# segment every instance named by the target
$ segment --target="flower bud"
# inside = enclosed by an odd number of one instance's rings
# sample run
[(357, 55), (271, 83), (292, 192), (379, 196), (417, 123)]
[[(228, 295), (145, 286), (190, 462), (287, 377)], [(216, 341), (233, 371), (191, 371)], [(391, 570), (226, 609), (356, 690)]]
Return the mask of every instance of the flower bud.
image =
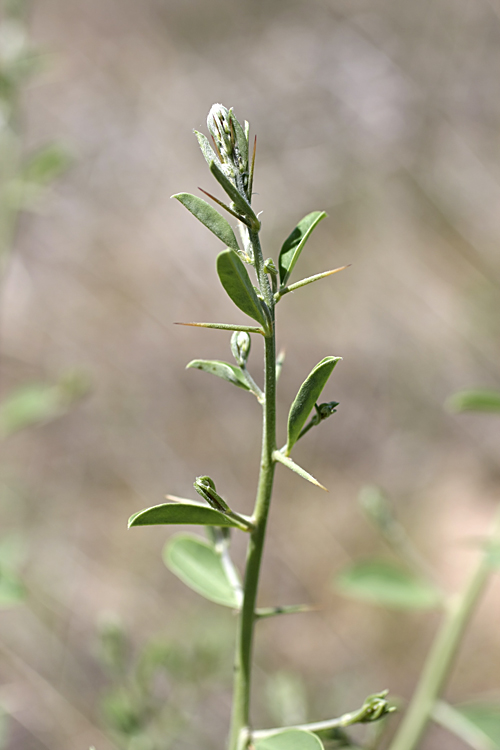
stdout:
[(240, 367), (246, 364), (250, 352), (251, 344), (251, 337), (246, 331), (235, 331), (231, 338), (231, 350), (236, 362)]
[(230, 118), (230, 113), (222, 104), (214, 104), (211, 108), (207, 118), (207, 126), (216, 143), (223, 161), (231, 160), (233, 152), (234, 142)]
[(216, 491), (215, 484), (211, 478), (207, 476), (201, 476), (196, 478), (193, 486), (197, 493), (214, 509), (224, 513), (230, 509), (226, 502), (220, 497)]

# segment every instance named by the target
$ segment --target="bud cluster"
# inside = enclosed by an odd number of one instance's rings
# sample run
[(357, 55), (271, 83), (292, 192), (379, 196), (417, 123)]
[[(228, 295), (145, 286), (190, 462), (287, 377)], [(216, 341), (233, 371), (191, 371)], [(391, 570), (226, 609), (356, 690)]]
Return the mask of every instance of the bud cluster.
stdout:
[(248, 138), (241, 125), (235, 116), (232, 109), (228, 109), (220, 104), (214, 104), (211, 108), (207, 118), (207, 127), (213, 138), (224, 173), (230, 178), (243, 195), (247, 197), (249, 178)]

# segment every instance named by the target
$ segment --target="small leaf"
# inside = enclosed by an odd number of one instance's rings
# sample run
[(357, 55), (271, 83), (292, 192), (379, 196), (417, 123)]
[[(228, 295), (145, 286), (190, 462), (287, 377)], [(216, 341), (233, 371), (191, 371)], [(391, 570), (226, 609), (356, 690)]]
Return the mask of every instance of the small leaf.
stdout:
[(466, 411), (491, 412), (500, 412), (500, 391), (482, 389), (473, 390), (458, 392), (448, 399), (447, 406), (451, 411), (460, 413)]
[(238, 308), (264, 326), (266, 325), (266, 319), (262, 307), (243, 263), (237, 254), (232, 250), (225, 250), (220, 253), (217, 258), (217, 270), (221, 283), (229, 296)]
[(234, 527), (239, 528), (238, 523), (221, 512), (198, 503), (168, 503), (162, 504), (145, 509), (131, 516), (128, 523), (129, 528), (138, 526), (151, 525), (168, 525), (175, 524), (198, 525), (206, 525), (222, 527)]
[(493, 742), (495, 747), (500, 748), (500, 703), (474, 702), (466, 705), (456, 706), (456, 709), (487, 736)]
[(298, 439), (302, 429), (308, 417), (320, 395), (334, 368), (337, 363), (341, 358), (329, 356), (320, 361), (311, 372), (301, 386), (289, 412), (288, 423), (288, 438), (286, 450), (286, 454), (289, 454), (293, 446)]
[(188, 586), (201, 595), (214, 602), (237, 610), (240, 605), (240, 593), (233, 588), (225, 569), (220, 555), (216, 552), (211, 544), (203, 539), (192, 535), (177, 535), (166, 544), (163, 555), (165, 563), (170, 570)]
[(0, 405), (0, 438), (8, 436), (22, 429), (47, 422), (63, 415), (73, 403), (88, 392), (88, 382), (78, 373), (66, 375), (56, 384), (35, 383), (23, 386), (11, 393)]
[(296, 729), (289, 729), (258, 740), (254, 742), (255, 750), (324, 750), (324, 746), (317, 736), (307, 731)]
[(7, 609), (22, 603), (25, 597), (25, 591), (24, 587), (21, 583), (13, 574), (9, 573), (2, 569), (0, 572), (0, 609)]
[(440, 592), (433, 586), (394, 564), (379, 560), (360, 561), (341, 572), (337, 577), (337, 586), (342, 594), (374, 604), (400, 609), (427, 609), (437, 607), (441, 602)]
[(38, 185), (46, 185), (50, 183), (57, 177), (66, 170), (71, 163), (71, 156), (59, 145), (53, 144), (43, 148), (29, 158), (23, 168), (23, 179), (30, 183), (34, 183)]
[(249, 203), (239, 192), (235, 186), (226, 176), (217, 165), (216, 162), (212, 162), (210, 169), (213, 175), (231, 199), (236, 210), (243, 216), (249, 219), (253, 230), (257, 232), (260, 227), (260, 223)]
[(188, 193), (180, 193), (172, 196), (188, 209), (199, 221), (211, 231), (227, 246), (237, 251), (239, 250), (239, 246), (232, 228), (225, 218), (218, 213), (219, 212), (201, 198)]
[(219, 160), (217, 156), (211, 146), (209, 141), (205, 135), (195, 130), (193, 131), (197, 138), (200, 148), (207, 163), (209, 165), (213, 162), (220, 164)]
[(192, 360), (186, 367), (186, 369), (192, 368), (202, 370), (206, 372), (211, 373), (237, 386), (246, 390), (250, 390), (250, 389), (241, 372), (240, 368), (225, 362), (216, 360)]
[(297, 261), (306, 242), (313, 230), (321, 220), (328, 215), (324, 212), (316, 211), (309, 214), (301, 220), (285, 241), (281, 249), (279, 257), (279, 267), (281, 286), (285, 285)]
[(296, 473), (303, 478), (322, 489), (326, 491), (328, 489), (321, 484), (310, 474), (297, 464), (290, 458), (285, 456), (281, 451), (277, 450), (273, 452), (273, 458), (287, 467)]

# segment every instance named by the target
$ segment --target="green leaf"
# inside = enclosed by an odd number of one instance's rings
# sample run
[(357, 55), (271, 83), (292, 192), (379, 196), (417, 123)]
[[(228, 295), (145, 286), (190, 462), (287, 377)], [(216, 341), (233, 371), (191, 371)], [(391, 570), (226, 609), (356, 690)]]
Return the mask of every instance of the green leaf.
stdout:
[(317, 736), (307, 731), (296, 729), (289, 729), (258, 740), (254, 742), (255, 750), (324, 750), (324, 746)]
[[(437, 701), (435, 702), (432, 712), (432, 719), (438, 724), (457, 736), (466, 744), (475, 750), (498, 750), (500, 747), (500, 733), (497, 737), (497, 741), (487, 734), (479, 724), (472, 720), (459, 708), (453, 706), (444, 701)], [(500, 706), (497, 705), (494, 709), (497, 715), (496, 719), (499, 730), (500, 728)], [(472, 704), (474, 708), (481, 704)], [(490, 706), (487, 705), (487, 710), (489, 714)], [(482, 707), (484, 710), (484, 703)]]
[(219, 212), (201, 198), (188, 193), (180, 193), (172, 196), (188, 209), (199, 221), (211, 231), (227, 246), (237, 251), (239, 250), (238, 243), (232, 228), (225, 218), (218, 213)]
[(238, 308), (265, 327), (267, 322), (262, 307), (254, 289), (247, 271), (243, 263), (237, 254), (232, 250), (225, 250), (220, 253), (217, 258), (217, 271), (222, 285), (229, 296)]
[(341, 358), (329, 356), (320, 361), (311, 372), (301, 386), (295, 399), (290, 409), (288, 420), (288, 437), (286, 450), (286, 454), (289, 454), (293, 446), (298, 439), (301, 431), (310, 413), (319, 397), (335, 366)]
[(214, 161), (210, 166), (210, 169), (213, 175), (227, 194), (231, 199), (236, 210), (243, 216), (249, 219), (253, 230), (257, 232), (260, 227), (260, 223), (258, 219), (246, 198), (241, 195), (235, 186), (226, 176)]
[(176, 535), (165, 546), (163, 555), (165, 563), (170, 570), (188, 586), (201, 595), (214, 602), (235, 609), (239, 609), (241, 597), (239, 591), (233, 587), (227, 574), (220, 555), (216, 552), (211, 544), (203, 539), (192, 535)]
[(340, 592), (348, 596), (374, 604), (400, 609), (427, 609), (437, 607), (441, 602), (441, 597), (439, 592), (435, 587), (394, 564), (379, 560), (369, 560), (358, 562), (341, 572), (337, 577), (336, 583)]
[(457, 710), (484, 733), (489, 738), (490, 738), (496, 747), (500, 749), (500, 704), (488, 702), (476, 702), (455, 707)]
[(22, 429), (49, 421), (61, 416), (66, 412), (73, 402), (82, 397), (88, 390), (88, 384), (79, 373), (63, 377), (58, 384), (33, 383), (19, 388), (9, 395), (0, 405), (0, 438), (8, 436)]
[(170, 503), (162, 504), (145, 509), (131, 516), (128, 522), (128, 528), (139, 526), (150, 525), (168, 525), (175, 524), (198, 525), (205, 525), (223, 527), (239, 527), (236, 521), (219, 511), (195, 502), (191, 503), (184, 502), (182, 503)]
[(220, 165), (220, 162), (216, 154), (212, 148), (208, 139), (205, 135), (195, 130), (193, 131), (196, 136), (201, 150), (206, 161), (209, 166), (213, 161)]
[(25, 590), (22, 584), (13, 574), (2, 569), (0, 572), (0, 609), (7, 609), (22, 603), (25, 597)]
[(483, 389), (478, 389), (459, 392), (450, 397), (447, 402), (447, 406), (451, 411), (460, 413), (466, 411), (491, 412), (500, 412), (500, 392), (498, 391)]
[(309, 214), (301, 220), (285, 241), (281, 249), (279, 257), (279, 267), (281, 286), (285, 285), (296, 263), (307, 240), (314, 229), (321, 220), (328, 215), (324, 212), (316, 211)]
[(28, 182), (43, 186), (50, 183), (68, 168), (72, 160), (70, 155), (60, 146), (56, 144), (52, 144), (43, 148), (29, 158), (25, 164), (23, 170), (23, 179)]
[(211, 373), (237, 386), (246, 390), (250, 390), (250, 389), (239, 367), (230, 364), (222, 361), (214, 360), (193, 360), (186, 365), (186, 369), (192, 368), (202, 370), (206, 372)]

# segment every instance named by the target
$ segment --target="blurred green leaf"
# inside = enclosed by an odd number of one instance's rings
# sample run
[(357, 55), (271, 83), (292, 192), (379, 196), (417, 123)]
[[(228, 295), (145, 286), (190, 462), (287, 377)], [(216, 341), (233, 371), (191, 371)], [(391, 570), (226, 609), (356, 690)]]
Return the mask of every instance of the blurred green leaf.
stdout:
[(240, 368), (225, 362), (216, 360), (192, 360), (186, 367), (186, 369), (191, 368), (198, 369), (215, 375), (237, 386), (246, 390), (250, 390), (248, 385), (241, 372)]
[(71, 163), (72, 159), (70, 154), (58, 144), (51, 144), (39, 150), (27, 160), (24, 166), (22, 174), (24, 180), (30, 183), (34, 183), (38, 185), (44, 186), (50, 183), (67, 169)]
[(316, 211), (309, 214), (301, 220), (285, 241), (280, 251), (279, 260), (280, 281), (282, 286), (285, 285), (298, 259), (307, 240), (314, 229), (321, 220), (328, 215), (324, 212)]
[(217, 271), (223, 287), (236, 306), (246, 314), (256, 320), (264, 326), (266, 325), (266, 318), (247, 271), (243, 263), (237, 254), (232, 250), (228, 249), (220, 253), (217, 258)]
[(219, 511), (195, 502), (191, 503), (178, 503), (176, 502), (157, 505), (141, 511), (131, 516), (128, 522), (129, 528), (138, 526), (151, 525), (173, 525), (177, 524), (194, 525), (205, 525), (223, 527), (229, 526), (239, 528), (238, 524), (226, 515)]
[(89, 387), (88, 383), (79, 373), (64, 376), (57, 385), (40, 383), (35, 383), (20, 387), (8, 396), (0, 405), (0, 437), (6, 437), (22, 429), (38, 424), (47, 422), (63, 415), (75, 401), (85, 395)]
[(290, 409), (288, 420), (288, 438), (286, 450), (286, 454), (289, 454), (293, 446), (298, 439), (301, 431), (310, 413), (319, 397), (335, 366), (341, 358), (329, 356), (320, 361), (311, 372), (301, 386), (293, 403)]
[(432, 585), (394, 564), (379, 560), (368, 560), (355, 563), (341, 572), (336, 579), (337, 588), (345, 595), (371, 603), (398, 609), (426, 609), (438, 606), (441, 602), (440, 592)]
[(0, 609), (7, 609), (22, 603), (25, 597), (25, 590), (22, 584), (10, 571), (8, 572), (2, 568), (0, 571)]
[(500, 392), (486, 389), (478, 389), (476, 390), (470, 390), (459, 392), (450, 397), (447, 402), (447, 406), (451, 411), (459, 413), (466, 411), (491, 412), (500, 412)]
[(494, 742), (497, 748), (500, 748), (500, 703), (484, 702), (475, 702), (455, 707), (458, 711), (477, 727), (488, 737)]
[(254, 230), (259, 231), (260, 223), (249, 203), (239, 192), (230, 180), (226, 176), (218, 166), (216, 162), (212, 162), (210, 169), (213, 175), (230, 198), (233, 203), (235, 210), (244, 217), (248, 218)]
[(500, 541), (489, 541), (485, 546), (485, 558), (487, 563), (491, 568), (496, 569), (500, 569)]
[(255, 750), (324, 750), (324, 746), (317, 736), (307, 731), (296, 729), (289, 729), (256, 741), (254, 743)]
[(168, 542), (164, 549), (164, 561), (169, 569), (188, 586), (201, 595), (214, 602), (235, 609), (239, 608), (240, 604), (239, 592), (233, 588), (221, 558), (210, 543), (201, 538), (191, 535), (177, 535)]
[(227, 246), (237, 251), (239, 250), (239, 246), (233, 230), (225, 218), (218, 213), (219, 212), (201, 198), (188, 193), (180, 193), (172, 196), (188, 209), (193, 215), (222, 241)]

